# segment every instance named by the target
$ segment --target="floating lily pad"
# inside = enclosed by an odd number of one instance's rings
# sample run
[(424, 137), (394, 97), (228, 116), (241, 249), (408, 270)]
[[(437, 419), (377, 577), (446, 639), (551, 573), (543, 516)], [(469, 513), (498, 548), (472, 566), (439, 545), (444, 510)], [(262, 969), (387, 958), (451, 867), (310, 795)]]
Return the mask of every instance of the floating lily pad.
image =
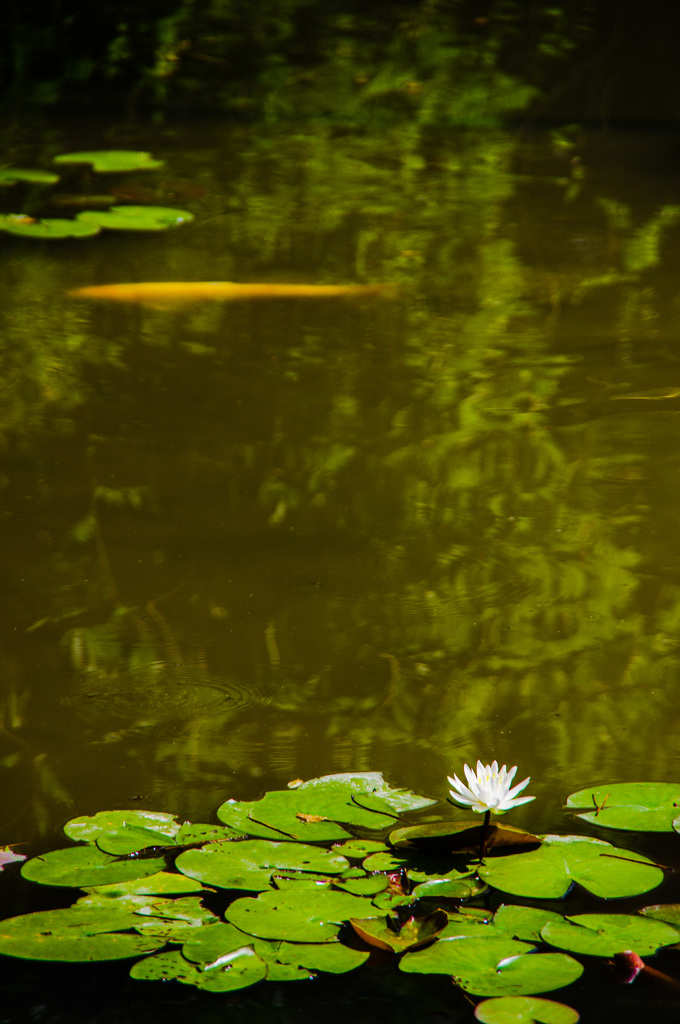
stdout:
[(87, 151), (62, 154), (54, 158), (54, 163), (59, 165), (82, 164), (90, 164), (95, 172), (125, 172), (143, 170), (151, 170), (163, 167), (164, 161), (153, 159), (150, 153), (130, 150), (104, 150), (102, 151)]
[(640, 956), (651, 954), (662, 946), (677, 943), (680, 938), (678, 931), (667, 923), (638, 915), (620, 914), (602, 914), (588, 913), (568, 917), (560, 921), (549, 921), (541, 931), (541, 937), (549, 944), (571, 952), (599, 956), (612, 956), (624, 950), (633, 950)]
[(50, 185), (59, 182), (59, 176), (53, 173), (40, 170), (12, 167), (0, 167), (0, 187), (13, 185), (19, 182)]
[(178, 846), (189, 845), (204, 842), (227, 841), (246, 837), (246, 834), (238, 830), (223, 826), (206, 824), (195, 824), (188, 822), (183, 824), (176, 835), (175, 840)]
[(284, 964), (298, 965), (310, 970), (316, 970), (336, 974), (345, 973), (354, 969), (364, 963), (370, 954), (366, 951), (352, 949), (337, 941), (332, 941), (324, 943), (299, 943), (281, 942), (278, 946), (275, 956), (277, 961)]
[(599, 840), (578, 836), (552, 836), (545, 836), (542, 846), (537, 850), (505, 857), (489, 858), (479, 871), (480, 876), (492, 886), (517, 896), (539, 898), (563, 898), (574, 881), (596, 895), (605, 898), (632, 896), (645, 892), (659, 885), (663, 879), (663, 872), (650, 861), (636, 853), (614, 847)]
[(327, 874), (339, 874), (350, 865), (345, 858), (302, 843), (274, 843), (264, 840), (255, 839), (232, 843), (211, 843), (199, 849), (186, 851), (177, 858), (176, 866), (181, 872), (206, 884), (231, 889), (261, 890), (269, 887), (272, 873), (282, 870), (294, 870)]
[(126, 824), (115, 831), (105, 833), (97, 837), (96, 844), (103, 852), (118, 856), (127, 855), (148, 848), (174, 846), (176, 841), (160, 831)]
[(82, 238), (97, 235), (100, 230), (99, 225), (84, 223), (77, 220), (55, 218), (37, 219), (21, 214), (2, 214), (0, 218), (0, 230), (15, 235), (32, 238), (49, 239)]
[(475, 1017), (484, 1024), (575, 1024), (579, 1019), (579, 1012), (561, 1003), (537, 997), (525, 996), (508, 996), (484, 1000), (475, 1009)]
[(26, 959), (61, 961), (95, 961), (125, 958), (148, 953), (164, 944), (154, 937), (133, 934), (118, 934), (132, 927), (136, 915), (115, 910), (83, 907), (33, 913), (0, 922), (0, 953)]
[(267, 976), (267, 966), (248, 945), (224, 955), (223, 962), (202, 969), (186, 960), (180, 952), (168, 952), (149, 957), (135, 964), (130, 972), (132, 978), (140, 980), (162, 981), (173, 980), (192, 985), (199, 989), (212, 992), (221, 992), (232, 991), (251, 986)]
[(371, 854), (377, 852), (384, 852), (388, 851), (387, 845), (379, 840), (365, 839), (352, 839), (334, 846), (334, 851), (350, 859), (362, 859)]
[(663, 904), (653, 905), (642, 908), (640, 912), (647, 917), (667, 922), (680, 929), (680, 904)]
[(139, 206), (112, 206), (109, 210), (84, 211), (77, 214), (75, 222), (86, 225), (92, 225), (110, 230), (137, 231), (160, 231), (193, 221), (194, 215), (186, 210), (156, 206)]
[(549, 923), (560, 923), (564, 921), (563, 915), (547, 910), (537, 908), (514, 905), (502, 905), (494, 914), (493, 922), (497, 930), (504, 935), (522, 940), (538, 942), (542, 941), (541, 930)]
[(464, 990), (477, 995), (526, 995), (548, 991), (568, 985), (581, 975), (583, 968), (577, 961), (565, 954), (533, 953), (534, 946), (516, 940), (494, 937), (490, 938), (477, 938), (441, 939), (424, 950), (405, 954), (399, 965), (400, 969), (408, 973), (439, 973), (451, 975)]
[[(322, 942), (336, 938), (341, 923), (353, 917), (360, 918), (372, 916), (372, 906), (370, 901), (347, 893), (322, 891), (297, 893), (265, 891), (256, 898), (241, 898), (232, 903), (225, 912), (226, 919), (244, 932), (264, 939), (278, 939), (297, 942)], [(379, 916), (379, 911), (375, 910), (374, 916)]]
[(93, 843), (104, 835), (134, 826), (141, 829), (150, 829), (173, 839), (181, 829), (176, 816), (167, 813), (139, 810), (114, 810), (112, 811), (103, 811), (91, 816), (82, 816), (69, 820), (64, 827), (65, 834), (72, 840)]
[(246, 834), (255, 837), (280, 841), (286, 837), (280, 831), (262, 824), (250, 818), (250, 810), (257, 805), (258, 801), (242, 801), (228, 800), (218, 807), (216, 814), (219, 820), (235, 830)]
[(486, 891), (488, 886), (476, 877), (448, 877), (432, 879), (416, 885), (411, 894), (414, 899), (420, 899), (424, 898), (435, 899), (445, 898), (470, 899)]
[(214, 961), (224, 954), (240, 948), (252, 941), (252, 937), (247, 935), (230, 923), (219, 923), (209, 928), (202, 930), (185, 942), (182, 949), (183, 956), (188, 960), (203, 966)]
[(680, 830), (680, 786), (673, 783), (620, 783), (577, 791), (567, 798), (566, 808), (576, 811), (578, 818), (599, 826), (624, 830), (658, 832)]
[(100, 896), (107, 899), (115, 900), (132, 896), (185, 894), (203, 892), (204, 888), (202, 884), (181, 874), (171, 872), (161, 871), (152, 875), (128, 881), (89, 887), (84, 887), (87, 893)]
[(393, 789), (379, 772), (366, 772), (364, 773), (343, 773), (325, 776), (304, 782), (297, 788), (297, 792), (308, 794), (318, 792), (336, 796), (341, 791), (355, 797), (357, 801), (366, 804), (366, 801), (361, 799), (362, 795), (375, 797), (385, 801), (391, 812), (402, 813), (406, 811), (419, 810), (433, 805), (437, 802), (404, 789)]
[(82, 888), (106, 884), (117, 883), (152, 875), (166, 867), (164, 857), (142, 858), (130, 860), (119, 859), (106, 854), (94, 846), (88, 845), (49, 852), (29, 860), (23, 865), (21, 873), (25, 879), (41, 884)]
[(371, 946), (397, 953), (419, 949), (433, 942), (448, 924), (448, 916), (444, 910), (438, 910), (425, 917), (412, 917), (399, 926), (394, 926), (392, 920), (387, 918), (372, 918), (362, 919), (350, 918), (350, 924), (358, 936)]
[(348, 832), (333, 820), (334, 816), (326, 813), (318, 808), (318, 804), (309, 799), (308, 809), (301, 812), (299, 790), (287, 790), (267, 793), (263, 798), (255, 803), (248, 814), (250, 818), (296, 840), (307, 842), (333, 842), (351, 837)]

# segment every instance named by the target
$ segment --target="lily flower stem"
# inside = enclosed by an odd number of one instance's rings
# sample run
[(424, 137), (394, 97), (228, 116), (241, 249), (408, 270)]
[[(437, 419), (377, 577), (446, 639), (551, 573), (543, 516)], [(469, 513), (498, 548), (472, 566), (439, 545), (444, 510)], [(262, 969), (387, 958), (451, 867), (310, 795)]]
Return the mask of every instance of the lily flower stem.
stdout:
[(480, 846), (480, 864), (483, 863), (486, 850), (486, 845), (488, 838), (490, 822), (491, 812), (490, 810), (486, 810), (484, 816), (484, 820), (482, 828), (482, 834)]

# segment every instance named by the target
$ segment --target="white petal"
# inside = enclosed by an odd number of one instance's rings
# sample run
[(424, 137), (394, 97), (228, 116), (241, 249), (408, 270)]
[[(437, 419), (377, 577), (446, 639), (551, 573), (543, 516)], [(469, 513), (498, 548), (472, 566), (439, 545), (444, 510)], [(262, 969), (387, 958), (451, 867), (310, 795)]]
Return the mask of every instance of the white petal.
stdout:
[(528, 777), (512, 789), (507, 793), (507, 797), (510, 801), (518, 795), (530, 782), (530, 777)]

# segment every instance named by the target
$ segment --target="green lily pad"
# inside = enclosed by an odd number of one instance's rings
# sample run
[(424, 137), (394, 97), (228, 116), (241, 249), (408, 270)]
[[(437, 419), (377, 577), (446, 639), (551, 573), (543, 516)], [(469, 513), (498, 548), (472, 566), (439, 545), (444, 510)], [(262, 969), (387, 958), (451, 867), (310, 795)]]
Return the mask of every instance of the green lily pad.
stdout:
[(19, 182), (50, 185), (59, 182), (59, 175), (41, 170), (12, 167), (0, 167), (0, 187), (13, 185)]
[(509, 938), (509, 935), (500, 933), (496, 926), (491, 913), (478, 908), (466, 908), (456, 912), (450, 913), (448, 923), (439, 938), (444, 939), (449, 939), (466, 937), (483, 938), (495, 938), (499, 937)]
[(375, 772), (364, 773), (344, 773), (325, 776), (304, 782), (296, 789), (297, 793), (306, 794), (319, 793), (335, 800), (344, 792), (350, 797), (354, 796), (359, 803), (370, 806), (364, 797), (369, 796), (383, 800), (391, 812), (398, 814), (408, 811), (419, 810), (433, 805), (437, 802), (404, 789), (393, 789), (385, 780), (381, 773)]
[(299, 790), (271, 791), (254, 804), (249, 814), (250, 818), (292, 838), (306, 842), (333, 842), (349, 838), (351, 834), (332, 820), (309, 820), (315, 817), (326, 818), (332, 817), (315, 808), (300, 812)]
[(206, 884), (231, 889), (261, 890), (269, 887), (272, 874), (277, 871), (293, 870), (326, 874), (339, 874), (350, 865), (345, 858), (305, 844), (297, 843), (274, 843), (264, 840), (255, 839), (231, 843), (213, 843), (196, 850), (189, 850), (179, 856), (176, 861), (177, 870)]
[(567, 809), (575, 810), (579, 818), (599, 826), (624, 830), (652, 832), (680, 831), (680, 786), (672, 783), (621, 783), (577, 791), (568, 797), (565, 805)]
[(428, 898), (433, 899), (446, 898), (469, 899), (486, 891), (488, 887), (484, 882), (474, 876), (466, 877), (449, 876), (440, 878), (430, 879), (415, 886), (411, 894), (414, 899)]
[(256, 898), (241, 898), (232, 903), (225, 912), (225, 918), (242, 931), (260, 938), (300, 942), (324, 942), (336, 938), (341, 923), (352, 917), (360, 918), (372, 916), (372, 906), (369, 900), (343, 892), (278, 892), (270, 890), (262, 893)]
[(22, 867), (21, 874), (25, 879), (46, 885), (65, 886), (80, 888), (122, 882), (155, 874), (166, 867), (164, 857), (143, 858), (128, 860), (119, 859), (106, 854), (94, 846), (88, 845), (49, 852), (27, 861)]
[(219, 923), (198, 932), (184, 943), (182, 950), (183, 956), (188, 960), (203, 966), (214, 961), (224, 954), (240, 948), (244, 945), (252, 944), (253, 938), (229, 923)]
[(106, 833), (97, 837), (96, 844), (99, 849), (106, 853), (118, 856), (127, 855), (148, 848), (174, 846), (176, 841), (163, 833), (155, 830), (127, 824), (114, 831)]
[(599, 840), (578, 836), (552, 836), (545, 836), (542, 846), (535, 851), (497, 858), (489, 858), (479, 871), (480, 876), (492, 886), (506, 892), (523, 897), (542, 898), (563, 898), (575, 881), (598, 897), (609, 898), (638, 895), (659, 885), (663, 879), (663, 872), (650, 861), (639, 854), (617, 848)]
[(175, 842), (179, 846), (190, 845), (196, 843), (224, 841), (246, 838), (246, 833), (224, 826), (205, 824), (194, 824), (186, 821), (180, 828), (175, 838)]
[(579, 1019), (579, 1012), (561, 1003), (537, 997), (525, 996), (508, 996), (484, 1000), (475, 1009), (475, 1017), (484, 1024), (575, 1024)]
[(129, 973), (131, 977), (138, 980), (164, 981), (173, 980), (192, 985), (199, 989), (212, 992), (228, 992), (248, 987), (264, 979), (267, 975), (267, 966), (250, 946), (245, 946), (224, 955), (223, 961), (202, 969), (186, 960), (180, 952), (168, 952), (149, 957), (135, 964)]
[(119, 205), (111, 207), (107, 210), (85, 211), (77, 214), (76, 221), (86, 225), (92, 225), (109, 230), (138, 231), (160, 231), (194, 221), (194, 215), (186, 210), (156, 206)]
[(362, 919), (350, 918), (350, 924), (358, 936), (371, 946), (397, 953), (418, 949), (433, 942), (448, 924), (448, 916), (444, 910), (438, 910), (425, 917), (412, 917), (398, 927), (393, 926), (392, 918), (370, 918)]
[(279, 841), (287, 838), (279, 830), (261, 824), (250, 818), (250, 812), (260, 801), (240, 801), (228, 800), (218, 807), (216, 814), (220, 821), (237, 831), (254, 837)]
[(405, 954), (400, 963), (400, 969), (408, 973), (439, 973), (452, 975), (454, 979), (464, 990), (477, 995), (528, 995), (556, 989), (569, 984), (579, 977), (584, 969), (577, 961), (565, 954), (533, 953), (534, 947), (524, 942), (500, 937), (441, 939), (425, 950)]
[(15, 235), (28, 238), (51, 239), (80, 238), (91, 237), (98, 234), (101, 228), (97, 225), (79, 222), (78, 220), (55, 218), (37, 219), (20, 214), (2, 214), (0, 218), (0, 230)]
[(541, 930), (549, 923), (564, 922), (564, 916), (552, 911), (518, 905), (502, 905), (494, 914), (493, 923), (499, 932), (510, 937), (533, 942), (542, 942)]
[(135, 915), (131, 913), (98, 908), (77, 907), (60, 910), (38, 912), (0, 921), (0, 953), (25, 959), (78, 962), (120, 959), (148, 953), (164, 944), (152, 936), (142, 936), (135, 934), (118, 934), (133, 926)]
[(366, 951), (352, 949), (337, 941), (331, 941), (323, 943), (299, 943), (281, 942), (275, 954), (276, 960), (280, 963), (291, 965), (298, 965), (308, 970), (314, 970), (337, 974), (348, 972), (358, 967), (367, 960), (370, 954)]
[(175, 838), (180, 828), (176, 816), (167, 813), (139, 810), (114, 810), (99, 812), (91, 816), (82, 816), (69, 820), (64, 827), (65, 835), (76, 841), (94, 843), (104, 835), (131, 827), (153, 830), (168, 838)]
[(116, 900), (130, 896), (161, 895), (175, 895), (195, 893), (205, 891), (202, 884), (181, 874), (171, 872), (161, 871), (152, 875), (123, 882), (86, 887), (82, 887), (88, 894), (97, 895), (110, 900)]
[(151, 153), (127, 150), (105, 150), (103, 151), (87, 151), (62, 154), (54, 158), (54, 163), (61, 165), (82, 164), (91, 164), (94, 171), (99, 172), (123, 172), (158, 169), (164, 165), (164, 161), (152, 159)]
[(666, 922), (680, 929), (680, 904), (660, 904), (648, 906), (641, 909), (640, 913), (648, 917)]
[(624, 950), (633, 950), (640, 956), (651, 954), (662, 946), (677, 943), (680, 938), (678, 931), (667, 923), (638, 915), (620, 914), (602, 914), (588, 913), (568, 917), (560, 921), (550, 921), (541, 929), (541, 937), (549, 944), (571, 952), (599, 956), (612, 956)]
[(386, 852), (388, 849), (387, 845), (381, 841), (368, 839), (351, 839), (343, 843), (334, 846), (334, 851), (350, 859), (362, 859), (371, 854), (377, 852)]

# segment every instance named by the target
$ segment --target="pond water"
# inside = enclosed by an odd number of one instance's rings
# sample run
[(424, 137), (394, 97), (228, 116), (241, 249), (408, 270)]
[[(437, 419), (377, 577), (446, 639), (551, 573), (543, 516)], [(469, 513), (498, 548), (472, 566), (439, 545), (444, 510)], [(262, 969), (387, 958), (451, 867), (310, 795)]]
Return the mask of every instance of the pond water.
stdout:
[[(1, 840), (34, 851), (62, 844), (60, 826), (72, 816), (132, 805), (209, 821), (224, 798), (253, 799), (294, 779), (352, 770), (380, 770), (391, 783), (445, 800), (448, 775), (479, 758), (516, 765), (538, 799), (514, 813), (513, 822), (540, 831), (564, 831), (566, 794), (594, 783), (675, 779), (679, 771), (677, 689), (680, 666), (680, 358), (677, 340), (680, 188), (676, 140), (663, 134), (470, 129), (430, 142), (427, 160), (407, 138), (342, 135), (322, 126), (300, 132), (209, 123), (145, 129), (76, 120), (7, 144), (9, 160), (46, 167), (59, 152), (112, 148), (143, 149), (166, 161), (163, 170), (116, 176), (71, 170), (52, 191), (4, 192), (4, 212), (64, 211), (64, 196), (102, 194), (187, 209), (196, 219), (168, 233), (118, 233), (47, 243), (0, 235), (3, 327), (2, 420), (1, 760), (5, 777)], [(110, 283), (201, 280), (282, 283), (388, 283), (397, 286), (381, 295), (257, 299), (161, 308), (69, 297), (69, 289)], [(127, 993), (95, 1019), (213, 1019), (210, 1000), (175, 992), (161, 1008), (116, 966), (87, 981), (82, 1012), (89, 1021), (102, 984)], [(232, 1012), (283, 1020), (298, 1012), (355, 1013), (356, 991), (331, 981), (316, 1004), (309, 991), (232, 999)], [(52, 986), (67, 991), (69, 971), (44, 969), (34, 1020), (56, 1020)], [(391, 974), (363, 993), (363, 1019), (376, 1019), (395, 984)], [(427, 980), (433, 1020), (450, 999), (442, 979)], [(400, 978), (398, 986), (421, 1000), (425, 988)], [(5, 900), (25, 902), (7, 881)]]

